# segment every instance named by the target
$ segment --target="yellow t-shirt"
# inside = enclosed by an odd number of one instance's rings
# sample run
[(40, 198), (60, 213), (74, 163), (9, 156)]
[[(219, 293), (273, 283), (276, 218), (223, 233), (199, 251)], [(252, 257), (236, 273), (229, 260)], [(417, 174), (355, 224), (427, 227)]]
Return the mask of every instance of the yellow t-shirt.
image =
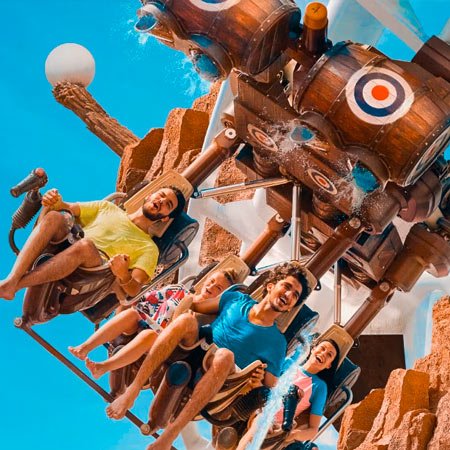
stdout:
[(95, 201), (91, 202), (80, 203), (80, 212), (79, 221), (85, 233), (85, 237), (93, 241), (96, 247), (107, 254), (111, 258), (118, 254), (127, 254), (130, 258), (130, 268), (138, 268), (146, 272), (150, 278), (153, 276), (158, 260), (159, 251), (156, 245), (150, 236), (138, 227), (128, 218), (127, 213), (112, 203), (107, 201)]

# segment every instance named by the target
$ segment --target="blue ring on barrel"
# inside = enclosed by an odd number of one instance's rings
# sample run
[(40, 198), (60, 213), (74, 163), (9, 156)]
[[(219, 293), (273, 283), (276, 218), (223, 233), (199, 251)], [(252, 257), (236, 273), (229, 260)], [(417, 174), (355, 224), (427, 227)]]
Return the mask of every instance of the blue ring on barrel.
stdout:
[(197, 72), (203, 77), (210, 81), (215, 81), (219, 79), (221, 74), (220, 70), (211, 58), (207, 55), (203, 53), (197, 52), (191, 59), (194, 66)]
[[(377, 72), (373, 72), (362, 76), (355, 85), (354, 94), (355, 99), (359, 107), (366, 113), (376, 117), (384, 117), (394, 113), (399, 109), (404, 102), (406, 95), (403, 86), (396, 79), (386, 74)], [(380, 80), (380, 79), (388, 82), (393, 85), (396, 91), (396, 98), (392, 104), (386, 107), (377, 108), (368, 104), (364, 98), (363, 93), (364, 88), (369, 81), (376, 80)]]
[(157, 20), (152, 14), (146, 14), (139, 18), (134, 27), (136, 31), (141, 32), (148, 32), (152, 29), (154, 28), (158, 21)]

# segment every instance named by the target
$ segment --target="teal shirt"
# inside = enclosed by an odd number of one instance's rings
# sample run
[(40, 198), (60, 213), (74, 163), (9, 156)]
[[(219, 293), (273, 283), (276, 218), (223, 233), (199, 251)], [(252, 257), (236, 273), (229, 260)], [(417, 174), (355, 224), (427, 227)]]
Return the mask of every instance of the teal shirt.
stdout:
[(277, 377), (280, 375), (286, 353), (287, 346), (285, 338), (275, 325), (268, 327), (252, 324), (248, 319), (248, 315), (252, 307), (257, 303), (248, 295), (234, 291), (222, 293), (219, 308), (219, 315), (211, 325), (213, 336), (213, 341), (218, 347), (227, 348), (233, 352), (235, 357), (235, 362), (241, 369), (259, 359), (267, 365), (267, 371)]

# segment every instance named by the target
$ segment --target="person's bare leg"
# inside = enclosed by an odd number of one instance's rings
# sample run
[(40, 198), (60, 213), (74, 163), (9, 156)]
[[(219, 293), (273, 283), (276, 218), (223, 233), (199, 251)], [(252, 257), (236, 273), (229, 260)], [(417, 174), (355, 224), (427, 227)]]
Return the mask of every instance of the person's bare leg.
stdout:
[(16, 286), (16, 290), (55, 281), (60, 280), (71, 274), (80, 266), (89, 267), (95, 267), (101, 265), (103, 262), (99, 252), (93, 243), (87, 239), (83, 239), (78, 241), (65, 250), (40, 265), (30, 272), (23, 276)]
[(86, 358), (86, 366), (89, 370), (94, 378), (98, 378), (110, 371), (124, 367), (136, 361), (151, 348), (158, 336), (156, 332), (152, 330), (143, 330), (132, 340), (115, 354), (103, 362), (96, 362), (92, 361), (88, 358)]
[(147, 450), (168, 450), (178, 435), (182, 430), (208, 403), (221, 388), (234, 367), (234, 355), (230, 350), (222, 348), (217, 350), (210, 363), (208, 370), (196, 386), (190, 399), (175, 420), (169, 424), (160, 436), (154, 443), (147, 447)]
[(67, 233), (67, 225), (62, 214), (56, 211), (51, 211), (44, 216), (40, 222), (34, 229), (27, 240), (23, 248), (19, 254), (7, 278), (0, 282), (0, 297), (8, 300), (12, 300), (17, 289), (17, 286), (20, 280), (29, 269), (35, 260), (47, 246), (52, 241), (57, 241), (63, 239)]
[(168, 358), (180, 343), (187, 346), (193, 345), (198, 339), (198, 325), (197, 321), (193, 315), (189, 313), (185, 313), (175, 320), (159, 335), (145, 359), (134, 380), (122, 395), (118, 397), (105, 409), (109, 418), (120, 419), (124, 417), (126, 411), (132, 407), (142, 387), (155, 370)]
[(87, 357), (88, 353), (97, 347), (116, 338), (122, 333), (133, 334), (137, 331), (138, 323), (141, 318), (139, 314), (135, 309), (131, 308), (118, 314), (101, 327), (84, 342), (76, 347), (68, 347), (68, 350), (76, 357), (83, 360)]
[(244, 434), (239, 442), (238, 446), (236, 450), (245, 450), (250, 442), (252, 441), (255, 434), (257, 430), (259, 416), (258, 416), (252, 420), (251, 425)]

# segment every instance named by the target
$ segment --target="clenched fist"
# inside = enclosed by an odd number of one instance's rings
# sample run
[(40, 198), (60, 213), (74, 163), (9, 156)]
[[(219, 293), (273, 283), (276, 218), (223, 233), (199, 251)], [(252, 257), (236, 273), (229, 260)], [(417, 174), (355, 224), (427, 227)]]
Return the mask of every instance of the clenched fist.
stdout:
[(57, 189), (51, 189), (44, 194), (42, 198), (42, 205), (45, 207), (50, 208), (48, 209), (58, 210), (62, 203), (62, 197), (58, 191)]
[(121, 280), (125, 280), (128, 276), (128, 272), (130, 263), (130, 257), (125, 254), (119, 254), (112, 257), (109, 261), (109, 265), (113, 274)]

